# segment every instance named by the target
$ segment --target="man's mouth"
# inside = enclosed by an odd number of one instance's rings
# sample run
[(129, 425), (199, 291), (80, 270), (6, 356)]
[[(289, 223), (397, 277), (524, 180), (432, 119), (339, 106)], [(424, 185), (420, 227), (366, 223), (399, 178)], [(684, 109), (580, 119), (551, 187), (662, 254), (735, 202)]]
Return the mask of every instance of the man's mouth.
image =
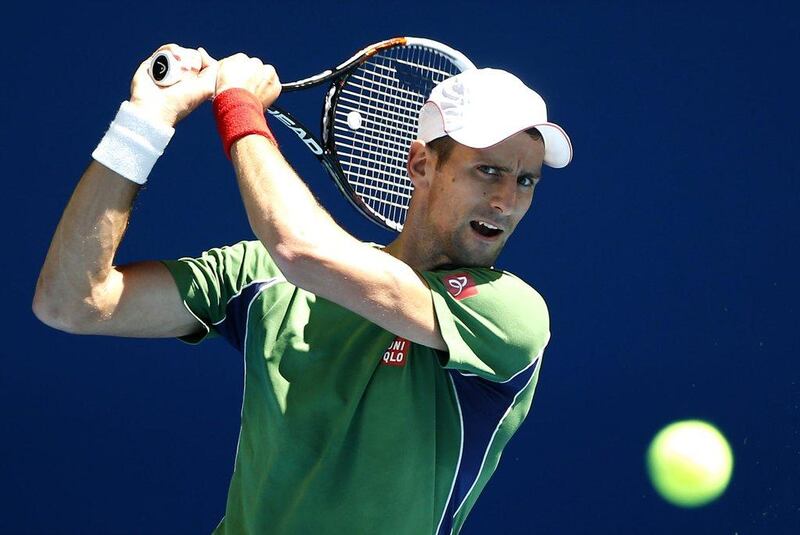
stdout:
[(480, 220), (474, 220), (470, 222), (470, 225), (475, 232), (484, 237), (489, 238), (493, 238), (499, 236), (503, 231), (502, 229), (490, 223)]

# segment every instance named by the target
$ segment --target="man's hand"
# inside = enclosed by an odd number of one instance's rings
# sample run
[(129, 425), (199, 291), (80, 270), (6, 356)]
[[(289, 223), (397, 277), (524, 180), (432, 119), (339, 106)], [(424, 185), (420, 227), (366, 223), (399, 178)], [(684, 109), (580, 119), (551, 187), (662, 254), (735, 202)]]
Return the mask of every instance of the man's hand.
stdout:
[(264, 109), (269, 108), (279, 96), (281, 91), (281, 84), (274, 67), (270, 65), (264, 65), (259, 58), (251, 58), (241, 52), (222, 60), (218, 64), (215, 94), (219, 94), (227, 89), (236, 88), (246, 89), (255, 95), (261, 102)]
[[(214, 96), (218, 62), (209, 56), (203, 48), (194, 49), (184, 48), (174, 44), (168, 44), (159, 48), (139, 66), (132, 80), (130, 102), (154, 121), (174, 127), (176, 123), (186, 116), (203, 102)], [(191, 66), (190, 71), (180, 82), (168, 87), (157, 86), (149, 75), (148, 70), (151, 58), (157, 53), (166, 50), (170, 51), (182, 64)]]

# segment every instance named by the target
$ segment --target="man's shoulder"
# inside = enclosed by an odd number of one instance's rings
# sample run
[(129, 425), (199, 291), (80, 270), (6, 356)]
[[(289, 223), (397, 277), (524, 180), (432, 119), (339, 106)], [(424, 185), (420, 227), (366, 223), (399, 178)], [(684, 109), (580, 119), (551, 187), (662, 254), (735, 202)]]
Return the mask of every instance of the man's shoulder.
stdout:
[(500, 359), (491, 359), (494, 375), (508, 378), (533, 361), (548, 342), (550, 320), (548, 308), (542, 296), (530, 285), (518, 276), (510, 272), (490, 267), (469, 267), (426, 272), (425, 276), (430, 286), (440, 325), (461, 337), (485, 359), (490, 355), (503, 355)]
[[(247, 252), (252, 253), (261, 253), (267, 251), (259, 240), (248, 240), (244, 239), (237, 242), (212, 246), (204, 250), (199, 254), (198, 258), (213, 256), (240, 256)], [(190, 259), (195, 258), (195, 256), (181, 256), (178, 260)]]
[(425, 273), (425, 277), (434, 290), (443, 290), (456, 300), (464, 300), (468, 298), (481, 302), (492, 301), (510, 304), (523, 304), (528, 307), (533, 306), (542, 306), (546, 308), (545, 301), (539, 292), (519, 276), (511, 272), (493, 267), (456, 267), (448, 266)]
[(241, 240), (237, 242), (213, 247), (202, 251), (198, 256), (185, 256), (173, 261), (165, 261), (167, 267), (184, 270), (188, 269), (198, 273), (204, 273), (208, 276), (229, 279), (232, 285), (244, 284), (263, 278), (281, 276), (280, 272), (263, 244), (258, 240)]

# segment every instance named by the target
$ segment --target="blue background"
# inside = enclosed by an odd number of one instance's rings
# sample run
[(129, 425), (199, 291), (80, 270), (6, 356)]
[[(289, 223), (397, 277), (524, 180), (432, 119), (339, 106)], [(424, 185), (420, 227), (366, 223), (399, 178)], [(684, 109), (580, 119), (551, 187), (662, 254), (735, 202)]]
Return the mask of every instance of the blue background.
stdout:
[[(545, 97), (553, 120), (568, 129), (575, 147), (575, 161), (563, 171), (546, 169), (531, 210), (497, 264), (527, 279), (549, 301), (553, 335), (531, 415), (507, 448), (499, 468), (467, 522), (463, 533), (565, 534), (660, 533), (800, 534), (800, 381), (798, 321), (798, 94), (797, 90), (798, 12), (786, 3), (494, 2), (238, 3), (16, 5), (5, 12), (2, 132), (5, 312), (0, 387), (3, 438), (0, 451), (1, 533), (210, 533), (222, 516), (237, 440), (242, 381), (241, 358), (222, 340), (191, 347), (178, 342), (71, 336), (40, 325), (30, 308), (36, 277), (63, 207), (120, 102), (128, 97), (130, 77), (139, 63), (165, 41), (204, 47), (217, 58), (243, 51), (273, 63), (285, 81), (310, 75), (344, 59), (368, 43), (396, 35), (429, 36), (461, 50), (478, 65), (508, 68)], [(138, 199), (117, 262), (195, 255), (207, 248), (251, 237), (230, 165), (223, 156), (207, 103), (183, 122)], [(648, 440), (665, 424), (686, 417), (713, 421), (729, 438), (737, 460), (731, 486), (719, 501), (697, 510), (677, 509), (655, 495), (643, 467)], [(364, 220), (343, 200), (316, 161), (287, 129), (274, 127), (286, 154), (341, 225), (362, 239), (387, 242), (393, 237)], [(281, 104), (313, 126), (319, 115), (322, 92), (288, 94)]]

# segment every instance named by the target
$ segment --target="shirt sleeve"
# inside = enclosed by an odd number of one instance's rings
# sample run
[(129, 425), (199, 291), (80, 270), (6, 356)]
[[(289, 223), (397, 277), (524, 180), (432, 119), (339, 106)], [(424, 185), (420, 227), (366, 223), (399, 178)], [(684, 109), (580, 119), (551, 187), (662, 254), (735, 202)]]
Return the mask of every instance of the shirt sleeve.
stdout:
[(453, 271), (423, 272), (431, 291), (436, 317), (447, 347), (447, 353), (441, 355), (442, 366), (497, 382), (505, 382), (530, 366), (541, 357), (550, 337), (548, 309), (544, 300), (533, 288), (512, 274), (487, 268), (472, 268)]
[(259, 241), (243, 241), (233, 245), (210, 249), (196, 258), (185, 258), (161, 261), (173, 276), (184, 304), (203, 326), (203, 332), (180, 338), (187, 343), (196, 344), (208, 337), (214, 337), (222, 334), (218, 328), (226, 318), (229, 304), (235, 297), (240, 296), (245, 289), (257, 283), (275, 279), (283, 279), (282, 275), (264, 247)]

